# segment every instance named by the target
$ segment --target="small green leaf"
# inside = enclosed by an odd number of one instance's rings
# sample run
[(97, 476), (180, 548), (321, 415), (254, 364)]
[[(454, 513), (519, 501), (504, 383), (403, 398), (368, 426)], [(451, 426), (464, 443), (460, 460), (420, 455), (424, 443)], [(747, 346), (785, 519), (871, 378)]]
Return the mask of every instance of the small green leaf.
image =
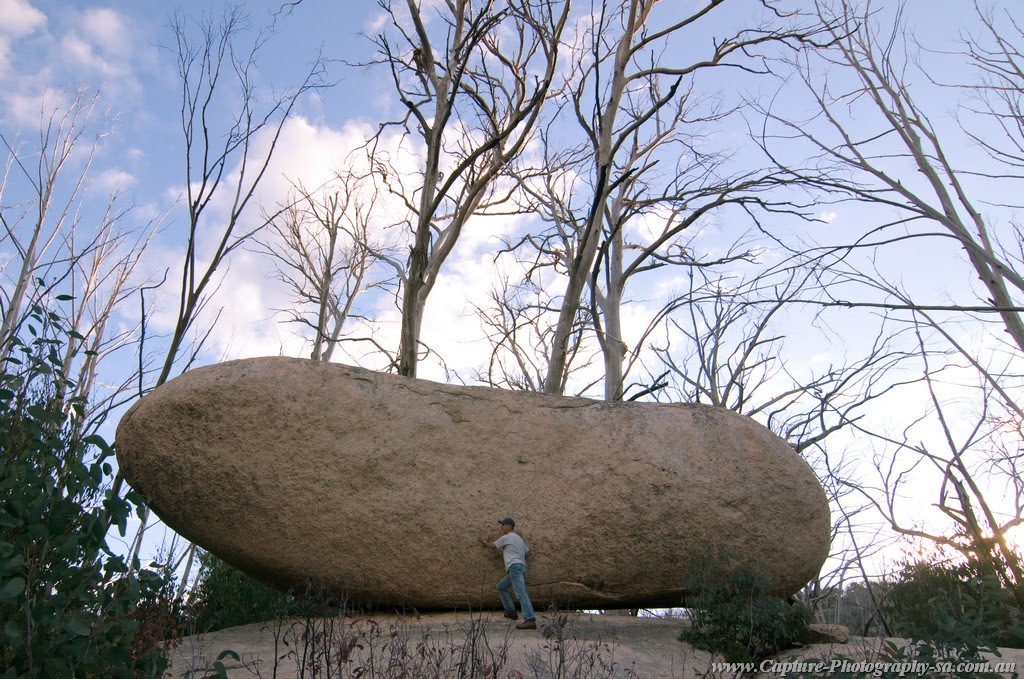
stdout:
[(43, 676), (62, 677), (71, 677), (73, 674), (71, 669), (63, 659), (51, 657), (45, 659)]
[(0, 561), (0, 574), (11, 574), (21, 572), (25, 561), (23, 554), (15, 554), (14, 556), (6, 560)]
[(0, 527), (7, 528), (15, 528), (19, 527), (23, 524), (22, 520), (5, 512), (0, 514)]
[(25, 580), (20, 577), (16, 577), (7, 581), (0, 590), (0, 601), (7, 602), (13, 602), (24, 593), (25, 587)]
[(88, 636), (91, 631), (89, 624), (82, 618), (78, 616), (72, 616), (67, 619), (64, 624), (65, 631), (81, 636)]
[(95, 446), (100, 449), (102, 453), (99, 459), (101, 460), (113, 454), (113, 451), (111, 447), (103, 437), (97, 434), (92, 434), (83, 439), (83, 444)]

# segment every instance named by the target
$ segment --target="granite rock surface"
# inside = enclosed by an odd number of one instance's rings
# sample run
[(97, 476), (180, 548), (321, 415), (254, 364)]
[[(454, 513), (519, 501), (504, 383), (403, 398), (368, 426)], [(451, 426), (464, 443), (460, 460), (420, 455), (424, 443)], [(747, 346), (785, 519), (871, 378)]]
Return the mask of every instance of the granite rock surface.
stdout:
[(498, 606), (493, 584), (504, 575), (500, 557), (478, 545), (475, 533), (497, 536), (497, 518), (511, 515), (530, 548), (528, 583), (536, 607), (610, 608), (680, 605), (686, 567), (711, 549), (724, 550), (766, 571), (781, 595), (796, 592), (817, 572), (829, 552), (830, 517), (827, 499), (811, 468), (782, 440), (749, 418), (711, 406), (606, 402), (475, 387), (445, 385), (335, 364), (276, 357), (235, 361), (191, 370), (144, 397), (123, 416), (116, 433), (117, 459), (126, 478), (171, 528), (256, 578), (285, 589), (313, 579), (330, 587), (353, 604), (426, 610)]

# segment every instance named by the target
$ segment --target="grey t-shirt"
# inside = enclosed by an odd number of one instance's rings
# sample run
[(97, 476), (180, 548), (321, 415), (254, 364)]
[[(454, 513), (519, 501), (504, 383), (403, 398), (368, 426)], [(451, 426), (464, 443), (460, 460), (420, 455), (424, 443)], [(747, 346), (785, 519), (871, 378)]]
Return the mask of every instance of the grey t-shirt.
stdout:
[(506, 571), (513, 563), (519, 563), (526, 567), (526, 556), (529, 550), (521, 537), (514, 532), (510, 532), (501, 536), (495, 540), (494, 544), (501, 550)]

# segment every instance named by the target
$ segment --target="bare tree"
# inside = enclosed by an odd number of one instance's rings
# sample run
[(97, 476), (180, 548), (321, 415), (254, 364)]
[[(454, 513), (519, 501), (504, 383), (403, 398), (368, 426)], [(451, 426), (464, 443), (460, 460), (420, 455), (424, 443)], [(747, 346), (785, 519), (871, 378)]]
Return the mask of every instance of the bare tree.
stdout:
[[(69, 298), (68, 325), (75, 332), (67, 341), (64, 365), (76, 365), (72, 357), (78, 357), (74, 396), (80, 397), (87, 406), (81, 422), (85, 434), (103, 422), (110, 410), (134, 397), (131, 393), (133, 383), (140, 375), (140, 369), (104, 370), (102, 385), (99, 380), (101, 363), (111, 361), (116, 354), (130, 364), (129, 352), (138, 351), (141, 321), (117, 324), (117, 316), (130, 317), (126, 308), (143, 286), (152, 282), (139, 276), (143, 256), (161, 221), (157, 219), (143, 228), (115, 230), (123, 214), (114, 217), (113, 199), (104, 213), (97, 236), (88, 240), (88, 256), (77, 256), (77, 240), (84, 229), (74, 228), (64, 243), (73, 267), (66, 283)], [(121, 380), (113, 379), (120, 372)]]
[[(0, 223), (3, 227), (0, 242), (13, 250), (13, 256), (3, 264), (4, 280), (0, 327), (0, 359), (9, 355), (10, 346), (30, 308), (52, 292), (73, 270), (78, 257), (86, 256), (95, 246), (96, 230), (91, 244), (84, 243), (71, 254), (63, 246), (74, 230), (76, 219), (86, 191), (88, 174), (98, 139), (106, 132), (103, 123), (95, 133), (90, 126), (99, 95), (78, 91), (66, 106), (41, 111), (38, 144), (30, 148), (23, 147), (7, 132), (0, 132), (0, 141), (7, 150), (3, 181), (0, 185)], [(119, 209), (111, 208), (106, 214), (98, 233), (109, 230), (123, 215)], [(84, 160), (78, 163), (72, 157), (76, 151), (84, 154)], [(77, 235), (84, 241), (85, 232)]]
[[(285, 124), (301, 96), (324, 86), (325, 62), (318, 55), (296, 86), (264, 103), (257, 90), (258, 60), (268, 37), (260, 32), (245, 50), (240, 45), (251, 25), (240, 6), (228, 7), (218, 19), (209, 14), (194, 22), (177, 13), (172, 18), (171, 27), (175, 40), (174, 52), (181, 85), (181, 114), (185, 175), (184, 195), (188, 218), (176, 319), (154, 387), (167, 382), (189, 343), (189, 333), (208, 303), (217, 272), (229, 256), (280, 213), (275, 213), (247, 222), (247, 210), (271, 163)], [(186, 371), (196, 359), (209, 331), (193, 339), (181, 368)], [(139, 555), (149, 516), (147, 507), (131, 549), (133, 563)], [(226, 215), (210, 214), (214, 197), (226, 192), (230, 196)], [(189, 573), (185, 571), (180, 588), (187, 587)], [(114, 490), (119, 490), (123, 478), (118, 476)], [(194, 554), (194, 544), (188, 554), (189, 565)]]
[(295, 186), (296, 195), (287, 199), (284, 210), (271, 220), (267, 236), (259, 239), (260, 249), (275, 261), (276, 277), (287, 285), (291, 293), (292, 305), (285, 311), (290, 321), (309, 328), (313, 334), (311, 359), (330, 361), (340, 340), (344, 326), (356, 313), (356, 301), (361, 294), (393, 283), (395, 277), (386, 275), (390, 267), (386, 263), (382, 274), (378, 263), (384, 249), (372, 233), (378, 194), (371, 177), (361, 176), (350, 170), (339, 174), (320, 190), (312, 191), (300, 185)]
[[(901, 346), (901, 337), (910, 331), (883, 314), (874, 320), (874, 340), (865, 347), (852, 347), (855, 358), (841, 356), (847, 348), (819, 312), (802, 324), (793, 321), (792, 297), (812, 298), (823, 294), (818, 287), (820, 260), (807, 264), (799, 259), (790, 259), (751, 276), (748, 280), (703, 277), (691, 269), (689, 290), (667, 303), (659, 315), (665, 331), (662, 343), (652, 345), (659, 362), (646, 366), (657, 389), (654, 398), (712, 404), (755, 418), (787, 441), (812, 466), (826, 492), (833, 515), (830, 568), (816, 575), (800, 594), (813, 611), (836, 601), (850, 575), (865, 582), (867, 596), (874, 596), (866, 561), (892, 542), (891, 532), (883, 535), (873, 501), (863, 498), (864, 472), (855, 455), (844, 450), (849, 440), (841, 432), (862, 431), (877, 413), (881, 403), (918, 378), (903, 372), (917, 354)], [(829, 360), (818, 365), (803, 359), (809, 351), (820, 353)], [(800, 335), (802, 348), (796, 353), (786, 335)], [(817, 337), (818, 350), (807, 347), (810, 337)], [(860, 537), (869, 530), (870, 540)]]
[[(877, 484), (842, 482), (872, 506), (896, 534), (928, 542), (977, 560), (983, 569), (997, 577), (1015, 597), (1019, 607), (1024, 600), (1024, 569), (1011, 532), (1024, 523), (1024, 488), (1020, 473), (1020, 443), (1024, 418), (1024, 374), (1021, 370), (1019, 351), (1011, 337), (981, 349), (962, 333), (965, 325), (986, 329), (991, 325), (966, 318), (956, 323), (945, 317), (947, 310), (935, 312), (915, 306), (911, 294), (874, 271), (862, 285), (880, 290), (899, 307), (912, 310), (912, 321), (906, 325), (913, 334), (917, 350), (903, 368), (907, 375), (901, 389), (903, 400), (922, 401), (922, 410), (895, 434), (876, 422), (854, 422), (859, 438), (878, 443), (874, 463), (877, 473)], [(938, 515), (926, 516), (920, 504), (930, 499), (929, 507)]]
[[(995, 379), (988, 366), (979, 374), (975, 356), (962, 355), (966, 362), (935, 362), (926, 337), (934, 330), (930, 320), (923, 319), (915, 326), (920, 349), (921, 382), (931, 406), (901, 433), (891, 434), (879, 428), (858, 427), (861, 433), (892, 446), (893, 453), (875, 458), (879, 484), (875, 486), (861, 485), (851, 486), (874, 507), (896, 533), (954, 550), (968, 559), (976, 559), (984, 571), (996, 576), (1015, 598), (1017, 606), (1024, 612), (1024, 565), (1009, 532), (1024, 523), (1024, 493), (1020, 473), (1020, 444), (1022, 420), (1015, 414), (1007, 417), (1004, 394), (1008, 386), (1006, 379)], [(948, 520), (948, 525), (924, 520), (920, 507), (908, 507), (905, 499), (909, 494), (934, 498), (931, 507)], [(963, 382), (965, 372), (979, 377), (973, 388)], [(935, 479), (935, 483), (923, 491), (920, 479)], [(1021, 375), (1013, 375), (1014, 391), (1019, 391)], [(974, 410), (963, 407), (966, 395)]]
[[(240, 6), (227, 9), (218, 20), (208, 17), (193, 25), (179, 14), (173, 17), (172, 28), (176, 41), (176, 58), (182, 89), (181, 121), (185, 156), (185, 198), (188, 215), (187, 240), (181, 275), (177, 318), (156, 386), (168, 380), (196, 319), (209, 300), (208, 291), (225, 259), (270, 221), (274, 214), (247, 223), (243, 217), (271, 162), (284, 125), (301, 96), (324, 85), (324, 62), (317, 57), (298, 85), (263, 105), (256, 89), (258, 61), (266, 36), (258, 35), (248, 50), (240, 50), (238, 45), (249, 26)], [(226, 216), (208, 215), (214, 196), (226, 190), (231, 196)], [(199, 348), (193, 347), (184, 365), (187, 370)], [(225, 84), (223, 78), (235, 79)]]
[[(14, 345), (24, 340), (24, 321), (34, 315), (37, 321), (60, 317), (67, 336), (62, 339), (64, 357), (59, 362), (66, 377), (53, 397), (68, 409), (69, 433), (76, 446), (100, 429), (112, 410), (133, 398), (132, 388), (142, 369), (134, 370), (130, 355), (140, 350), (140, 324), (131, 302), (139, 290), (151, 282), (140, 275), (143, 256), (163, 217), (138, 225), (134, 207), (117, 186), (105, 195), (96, 193), (93, 162), (99, 141), (109, 132), (108, 121), (95, 114), (100, 95), (81, 90), (66, 102), (44, 103), (37, 145), (18, 144), (9, 130), (0, 128), (0, 137), (8, 153), (0, 196), (0, 221), (4, 229), (0, 241), (14, 254), (2, 265), (3, 316), (0, 361), (5, 363)], [(120, 483), (116, 478), (109, 493), (119, 493)], [(52, 471), (59, 478), (66, 470), (58, 469)]]
[[(124, 310), (125, 302), (146, 282), (137, 277), (141, 256), (160, 222), (160, 218), (141, 228), (132, 224), (132, 205), (118, 188), (105, 197), (93, 195), (91, 171), (98, 142), (109, 132), (107, 120), (96, 113), (99, 95), (81, 89), (67, 101), (42, 110), (37, 144), (18, 144), (10, 131), (0, 129), (0, 139), (7, 151), (6, 171), (0, 190), (0, 222), (3, 226), (0, 243), (6, 243), (13, 255), (2, 266), (3, 317), (0, 326), (0, 359), (7, 356), (33, 306), (44, 306), (65, 316), (64, 323), (70, 334), (65, 343), (63, 364), (74, 385), (74, 393), (58, 397), (78, 397), (85, 406), (84, 416), (75, 419), (76, 435), (85, 436), (103, 421), (110, 409), (122, 401), (136, 375), (130, 370), (124, 372), (121, 381), (108, 380), (99, 385), (100, 364), (118, 351), (135, 349), (138, 327), (113, 327), (112, 319)], [(54, 297), (63, 304), (52, 304)]]
[[(961, 50), (927, 51), (910, 37), (902, 4), (888, 18), (883, 9), (841, 1), (816, 3), (822, 22), (833, 27), (830, 47), (805, 52), (792, 62), (801, 94), (812, 106), (812, 115), (798, 120), (778, 105), (764, 109), (768, 120), (761, 144), (779, 168), (804, 185), (819, 190), (824, 201), (857, 207), (863, 215), (883, 215), (841, 246), (797, 247), (809, 257), (838, 256), (844, 265), (829, 267), (828, 288), (845, 292), (827, 294), (822, 304), (889, 308), (913, 330), (916, 376), (900, 393), (928, 404), (895, 433), (867, 421), (854, 424), (862, 438), (875, 444), (878, 484), (854, 486), (898, 534), (952, 548), (998, 576), (1020, 604), (1024, 603), (1021, 562), (1006, 532), (1021, 524), (1024, 501), (1017, 468), (1022, 410), (1024, 331), (1019, 300), (1024, 286), (1020, 273), (1024, 238), (1014, 215), (1024, 159), (1024, 132), (1019, 123), (1024, 86), (1024, 33), (1008, 8), (1001, 13), (975, 6), (976, 23), (963, 29)], [(945, 280), (964, 280), (953, 296), (962, 297), (972, 277), (980, 281), (979, 302), (926, 299), (907, 280), (908, 272), (885, 273), (884, 253), (916, 256), (926, 246), (940, 253), (943, 242), (954, 246), (946, 257)], [(952, 82), (937, 73), (964, 72), (966, 66), (976, 76)], [(934, 58), (952, 60), (958, 69), (929, 66)], [(930, 497), (933, 514), (925, 521), (919, 503)], [(944, 97), (943, 109), (936, 108), (922, 90)], [(960, 102), (955, 116), (944, 115), (950, 99)], [(902, 499), (912, 487), (917, 498), (912, 508)], [(795, 91), (788, 89), (776, 101), (791, 101)], [(985, 339), (980, 345), (970, 341), (967, 330)]]
[[(910, 356), (898, 346), (899, 331), (891, 332), (887, 318), (880, 318), (874, 340), (861, 357), (840, 364), (831, 362), (817, 369), (803, 362), (795, 369), (785, 357), (785, 339), (778, 316), (787, 308), (789, 296), (814, 285), (810, 272), (783, 267), (741, 283), (718, 279), (704, 280), (691, 273), (689, 292), (667, 304), (663, 311), (666, 330), (664, 343), (653, 348), (672, 386), (660, 393), (682, 402), (703, 403), (725, 408), (760, 420), (802, 453), (864, 417), (874, 402), (902, 384), (890, 372)], [(820, 334), (822, 346), (835, 346), (826, 327)]]
[(622, 310), (629, 281), (666, 265), (704, 266), (709, 264), (687, 247), (686, 233), (724, 209), (776, 208), (762, 195), (775, 181), (757, 170), (728, 170), (726, 153), (707, 150), (711, 127), (727, 118), (733, 110), (695, 84), (696, 73), (721, 66), (754, 73), (765, 68), (759, 51), (769, 45), (810, 40), (813, 34), (793, 22), (785, 28), (776, 3), (734, 3), (730, 9), (762, 10), (769, 16), (718, 40), (706, 39), (706, 54), (678, 64), (664, 57), (707, 26), (707, 17), (731, 11), (721, 2), (706, 2), (680, 16), (674, 7), (670, 18), (660, 18), (653, 0), (632, 0), (624, 3), (602, 2), (578, 23), (568, 68), (549, 119), (541, 133), (541, 152), (535, 167), (520, 167), (517, 173), (527, 208), (540, 214), (549, 227), (509, 246), (533, 268), (551, 267), (566, 278), (565, 291), (549, 304), (557, 310), (543, 385), (545, 393), (564, 393), (569, 369), (570, 341), (583, 317), (591, 326), (604, 358), (605, 399), (622, 400), (627, 362), (635, 362), (641, 347), (628, 347), (623, 337)]
[(498, 180), (509, 162), (520, 154), (532, 133), (555, 73), (561, 35), (568, 16), (569, 3), (526, 0), (456, 0), (440, 5), (422, 5), (414, 0), (404, 3), (381, 1), (392, 27), (375, 38), (379, 54), (376, 63), (387, 69), (405, 114), (398, 120), (383, 124), (380, 132), (396, 127), (422, 145), (422, 161), (413, 173), (406, 173), (374, 144), (370, 144), (373, 164), (388, 190), (402, 201), (409, 216), (402, 222), (412, 231), (412, 245), (401, 279), (402, 324), (397, 366), (401, 374), (415, 377), (420, 348), (420, 337), (425, 304), (442, 268), (472, 216), (507, 209), (507, 191)]
[[(490, 305), (477, 307), (476, 312), (481, 320), (491, 347), (491, 352), (486, 371), (480, 371), (476, 377), (490, 386), (537, 392), (542, 391), (552, 347), (554, 327), (544, 319), (552, 310), (549, 305), (549, 295), (542, 282), (533, 280), (532, 276), (541, 277), (539, 271), (525, 274), (521, 282), (513, 284), (508, 276), (503, 277), (499, 286), (490, 293)], [(580, 313), (572, 330), (568, 344), (567, 371), (586, 372), (594, 359), (588, 355), (577, 361), (577, 353), (587, 351), (586, 343), (590, 326), (584, 313)], [(592, 387), (594, 383), (586, 383), (579, 390), (580, 395)]]
[[(881, 29), (867, 6), (863, 11), (844, 1), (818, 4), (819, 17), (834, 37), (829, 48), (806, 53), (793, 65), (817, 111), (812, 119), (795, 120), (769, 108), (764, 113), (778, 127), (764, 134), (761, 144), (780, 168), (806, 186), (816, 187), (831, 196), (897, 210), (899, 216), (856, 244), (860, 249), (916, 238), (947, 238), (959, 246), (985, 288), (990, 308), (999, 313), (1008, 335), (1024, 351), (1024, 327), (1013, 296), (1024, 291), (1024, 278), (1019, 274), (1021, 233), (1012, 223), (1008, 241), (983, 214), (982, 201), (972, 196), (978, 189), (975, 179), (1015, 183), (1019, 151), (1024, 143), (1022, 131), (1007, 124), (995, 139), (990, 128), (973, 130), (966, 119), (958, 132), (959, 140), (945, 136), (914, 98), (909, 72), (917, 68), (907, 51), (912, 49), (900, 11), (888, 29)], [(1001, 37), (992, 18), (979, 10), (981, 24), (994, 34), (997, 48), (988, 50), (973, 38), (967, 38), (965, 54), (990, 80), (960, 86), (971, 88), (988, 107), (984, 114), (1004, 123), (1013, 122), (1013, 107), (1024, 90), (1024, 62), (1008, 38)], [(983, 170), (957, 166), (952, 149), (965, 140), (973, 140), (988, 152), (991, 165)], [(787, 163), (781, 144), (813, 152), (813, 165)], [(857, 124), (871, 129), (855, 132), (848, 107), (856, 107)], [(930, 81), (929, 73), (918, 70), (918, 80)], [(1008, 26), (1017, 27), (1008, 16)]]

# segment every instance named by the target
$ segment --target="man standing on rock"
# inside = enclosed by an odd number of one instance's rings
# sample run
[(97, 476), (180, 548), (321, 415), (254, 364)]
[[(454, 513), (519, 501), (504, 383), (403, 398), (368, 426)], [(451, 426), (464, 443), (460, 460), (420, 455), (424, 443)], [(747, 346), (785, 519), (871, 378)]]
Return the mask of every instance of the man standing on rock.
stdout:
[(492, 542), (480, 535), (476, 539), (485, 547), (496, 549), (502, 553), (507, 575), (496, 585), (504, 609), (504, 617), (515, 620), (517, 615), (513, 601), (509, 593), (510, 586), (520, 603), (524, 620), (516, 625), (517, 629), (537, 629), (533, 607), (526, 589), (526, 559), (529, 549), (521, 537), (514, 532), (515, 524), (513, 519), (506, 517), (498, 521), (502, 535)]

